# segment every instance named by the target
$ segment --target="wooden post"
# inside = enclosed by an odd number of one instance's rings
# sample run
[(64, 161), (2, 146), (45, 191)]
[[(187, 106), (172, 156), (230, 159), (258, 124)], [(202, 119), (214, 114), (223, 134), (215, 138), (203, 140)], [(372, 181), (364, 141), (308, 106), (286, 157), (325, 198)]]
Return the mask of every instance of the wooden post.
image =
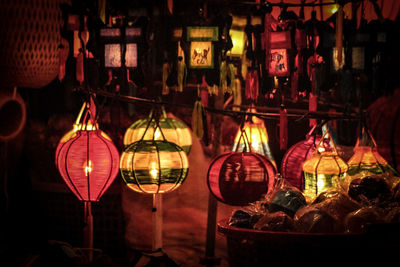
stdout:
[(84, 247), (88, 249), (88, 257), (90, 264), (93, 260), (93, 218), (91, 210), (91, 202), (89, 201), (85, 201), (84, 203), (84, 207), (85, 225), (83, 230), (84, 234)]
[(152, 248), (153, 252), (156, 252), (161, 251), (162, 247), (162, 199), (162, 195), (157, 193), (153, 195), (153, 204), (152, 213), (153, 233)]

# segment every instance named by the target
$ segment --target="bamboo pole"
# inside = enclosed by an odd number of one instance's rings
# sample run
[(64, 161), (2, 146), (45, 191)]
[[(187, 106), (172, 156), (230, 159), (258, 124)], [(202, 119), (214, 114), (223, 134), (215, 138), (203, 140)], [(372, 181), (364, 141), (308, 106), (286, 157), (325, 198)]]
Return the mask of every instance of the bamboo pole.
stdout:
[(157, 193), (153, 195), (153, 204), (152, 213), (153, 233), (152, 248), (153, 252), (156, 252), (161, 251), (162, 247), (162, 226), (163, 222), (162, 213), (162, 195)]

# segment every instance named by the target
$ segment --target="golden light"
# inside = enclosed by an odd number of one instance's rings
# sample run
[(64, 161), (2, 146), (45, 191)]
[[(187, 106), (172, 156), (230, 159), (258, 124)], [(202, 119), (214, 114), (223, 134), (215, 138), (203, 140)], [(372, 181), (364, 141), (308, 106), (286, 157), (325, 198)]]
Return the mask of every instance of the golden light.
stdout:
[(231, 29), (230, 32), (231, 37), (233, 45), (232, 50), (231, 48), (230, 55), (233, 56), (241, 56), (243, 55), (245, 40), (245, 35), (244, 31)]
[(87, 176), (89, 176), (89, 175), (92, 171), (92, 162), (90, 159), (87, 164), (86, 162), (84, 169), (86, 177)]

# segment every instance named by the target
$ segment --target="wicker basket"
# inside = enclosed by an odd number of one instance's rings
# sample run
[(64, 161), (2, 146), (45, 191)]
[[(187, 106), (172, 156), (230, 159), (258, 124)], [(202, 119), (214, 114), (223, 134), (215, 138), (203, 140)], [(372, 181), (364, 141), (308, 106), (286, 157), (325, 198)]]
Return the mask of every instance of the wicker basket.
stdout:
[(371, 225), (368, 229), (365, 234), (334, 234), (283, 232), (278, 232), (264, 231), (240, 228), (229, 226), (226, 219), (218, 223), (218, 231), (226, 236), (229, 260), (230, 266), (272, 266), (272, 264), (278, 264), (281, 266), (289, 266), (289, 264), (306, 264), (309, 266), (339, 264), (356, 264), (356, 266), (378, 260), (380, 266), (384, 266), (384, 263), (392, 262), (393, 258), (400, 249), (400, 224)]

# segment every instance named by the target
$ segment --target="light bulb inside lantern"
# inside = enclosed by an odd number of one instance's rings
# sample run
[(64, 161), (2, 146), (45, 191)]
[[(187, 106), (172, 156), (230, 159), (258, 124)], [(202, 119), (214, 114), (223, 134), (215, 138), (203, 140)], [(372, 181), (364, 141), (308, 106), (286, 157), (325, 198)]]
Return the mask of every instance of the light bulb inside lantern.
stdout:
[(154, 162), (154, 161), (150, 163), (150, 166), (149, 171), (150, 175), (153, 179), (157, 179), (158, 175), (158, 170), (156, 162)]
[(157, 127), (154, 133), (154, 140), (161, 140), (161, 133), (159, 127)]
[(84, 168), (85, 174), (87, 177), (92, 171), (92, 163), (90, 159), (87, 163), (86, 161)]
[(318, 147), (317, 149), (319, 153), (325, 152), (325, 148), (323, 147)]

